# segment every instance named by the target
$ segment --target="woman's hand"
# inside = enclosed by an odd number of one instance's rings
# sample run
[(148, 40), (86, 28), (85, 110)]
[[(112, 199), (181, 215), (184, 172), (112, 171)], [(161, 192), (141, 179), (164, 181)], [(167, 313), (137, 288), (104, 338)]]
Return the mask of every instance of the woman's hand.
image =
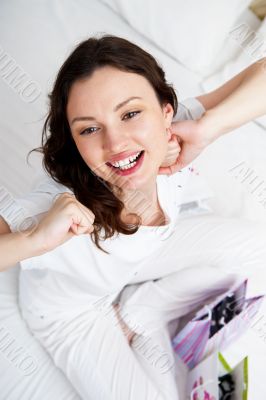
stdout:
[(174, 135), (178, 137), (178, 141), (181, 147), (181, 149), (178, 153), (177, 157), (173, 163), (168, 167), (159, 169), (159, 174), (165, 174), (170, 175), (175, 173), (189, 164), (203, 151), (205, 147), (213, 141), (212, 136), (207, 130), (207, 124), (205, 124), (205, 119), (201, 118), (200, 120), (191, 120), (172, 122), (171, 129)]
[(62, 244), (74, 236), (74, 235), (87, 234), (91, 233), (94, 229), (93, 224), (95, 217), (91, 210), (90, 210), (76, 200), (74, 196), (68, 193), (62, 193), (56, 200), (51, 208), (40, 222), (30, 233), (31, 237), (39, 247), (42, 254), (53, 249)]
[(169, 174), (169, 167), (170, 169), (172, 165), (174, 165), (176, 161), (181, 149), (178, 136), (174, 133), (172, 133), (171, 137), (168, 143), (168, 147), (166, 156), (164, 160), (159, 169), (158, 174)]
[(135, 332), (131, 330), (123, 320), (120, 315), (119, 311), (120, 309), (120, 305), (118, 304), (113, 304), (113, 307), (115, 311), (119, 324), (123, 332), (127, 339), (129, 345), (131, 345), (131, 343), (133, 339), (136, 334)]

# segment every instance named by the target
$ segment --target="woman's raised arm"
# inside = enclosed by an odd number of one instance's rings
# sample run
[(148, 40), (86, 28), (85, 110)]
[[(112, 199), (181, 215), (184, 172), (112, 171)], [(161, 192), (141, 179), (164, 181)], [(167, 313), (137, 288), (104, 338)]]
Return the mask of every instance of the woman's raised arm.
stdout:
[(15, 232), (11, 232), (10, 228), (3, 218), (0, 217), (0, 272), (25, 259), (40, 255), (52, 250), (65, 242), (75, 235), (90, 233), (93, 231), (94, 214), (87, 208), (77, 201), (74, 196), (64, 193), (59, 196), (45, 216), (34, 229)]
[(207, 111), (204, 115), (201, 121), (202, 126), (207, 129), (210, 137), (210, 141), (213, 141), (222, 135), (260, 116), (266, 114), (266, 57), (250, 66), (234, 77), (216, 90), (205, 95), (196, 97), (203, 105)]
[(247, 68), (217, 89), (209, 93), (197, 97), (196, 99), (205, 107), (206, 111), (200, 119), (187, 121), (177, 121), (172, 123), (172, 130), (179, 138), (181, 142), (181, 150), (175, 163), (168, 168), (170, 174), (178, 171), (190, 163), (210, 144), (221, 136), (258, 117), (266, 114), (266, 58), (263, 58)]
[(1, 216), (0, 219), (0, 255), (1, 253), (0, 262), (0, 272), (14, 265), (21, 260), (35, 256), (39, 254), (37, 246), (27, 231), (21, 232), (16, 232), (12, 233), (8, 225)]

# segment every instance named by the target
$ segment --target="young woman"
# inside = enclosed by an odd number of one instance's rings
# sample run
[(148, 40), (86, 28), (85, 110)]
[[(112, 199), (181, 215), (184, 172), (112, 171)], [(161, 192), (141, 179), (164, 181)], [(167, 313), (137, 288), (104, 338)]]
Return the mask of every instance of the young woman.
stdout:
[[(44, 165), (50, 176), (31, 193), (20, 199), (13, 199), (4, 189), (0, 194), (0, 246), (2, 271), (20, 261), (21, 267), (19, 300), (23, 316), (32, 331), (79, 393), (82, 399), (112, 400), (125, 399), (162, 400), (179, 399), (180, 382), (171, 345), (171, 338), (175, 331), (177, 319), (227, 288), (235, 279), (237, 274), (246, 274), (266, 265), (266, 226), (241, 220), (220, 218), (208, 211), (201, 213), (210, 193), (188, 164), (210, 143), (222, 134), (266, 112), (264, 97), (266, 80), (262, 63), (254, 64), (214, 92), (178, 105), (174, 90), (165, 80), (165, 74), (151, 55), (125, 39), (107, 35), (100, 38), (90, 38), (79, 45), (61, 67), (50, 97), (50, 110), (44, 127), (42, 148)], [(194, 217), (188, 217), (188, 207), (196, 213)]]

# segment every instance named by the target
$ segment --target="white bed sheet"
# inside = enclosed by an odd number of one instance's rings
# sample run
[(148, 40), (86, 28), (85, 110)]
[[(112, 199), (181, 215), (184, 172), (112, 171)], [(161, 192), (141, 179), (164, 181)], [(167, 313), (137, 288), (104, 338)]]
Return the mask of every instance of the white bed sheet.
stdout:
[[(179, 99), (197, 95), (203, 92), (200, 76), (188, 70), (171, 57), (165, 54), (150, 42), (132, 29), (106, 6), (97, 0), (34, 1), (30, 0), (26, 3), (21, 0), (2, 0), (0, 7), (0, 78), (3, 73), (1, 61), (5, 56), (28, 75), (29, 79), (36, 81), (41, 92), (36, 101), (30, 102), (23, 101), (17, 90), (11, 87), (4, 79), (0, 79), (0, 184), (8, 188), (13, 195), (19, 195), (29, 190), (41, 170), (40, 156), (34, 155), (31, 159), (32, 167), (28, 166), (25, 160), (27, 152), (40, 143), (40, 136), (46, 110), (47, 94), (51, 87), (57, 70), (75, 44), (92, 34), (104, 32), (122, 36), (134, 41), (152, 53), (164, 67), (169, 81), (174, 83)], [(206, 149), (198, 159), (196, 165), (202, 174), (206, 177), (217, 196), (212, 205), (221, 215), (243, 217), (255, 220), (261, 219), (266, 221), (266, 210), (259, 203), (257, 198), (250, 193), (250, 187), (242, 183), (228, 171), (241, 162), (257, 174), (260, 179), (266, 181), (266, 164), (264, 151), (266, 143), (266, 131), (252, 122), (220, 139)], [(0, 393), (5, 393), (5, 400), (24, 400), (46, 398), (41, 396), (41, 391), (49, 387), (49, 400), (69, 400), (78, 398), (59, 371), (55, 371), (51, 362), (44, 351), (30, 334), (20, 317), (17, 305), (16, 283), (18, 270), (14, 269), (0, 274), (1, 304), (5, 304), (5, 309), (1, 311), (1, 322), (18, 341), (36, 354), (41, 364), (40, 374), (25, 379), (9, 360), (0, 354)], [(255, 391), (263, 377), (262, 355), (266, 354), (266, 345), (257, 341), (256, 348), (251, 349), (253, 360), (250, 368), (254, 367), (252, 400), (261, 400), (260, 393)], [(264, 291), (266, 286), (265, 272), (251, 282), (250, 295)], [(46, 383), (37, 388), (39, 379)], [(24, 385), (29, 386), (28, 391), (24, 390)]]

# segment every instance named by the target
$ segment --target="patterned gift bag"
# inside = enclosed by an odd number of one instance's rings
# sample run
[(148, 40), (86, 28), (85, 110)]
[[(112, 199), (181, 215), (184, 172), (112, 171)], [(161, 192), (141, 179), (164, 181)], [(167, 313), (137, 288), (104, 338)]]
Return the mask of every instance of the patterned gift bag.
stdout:
[(175, 352), (188, 367), (190, 370), (194, 367), (202, 360), (213, 352), (226, 347), (234, 340), (247, 330), (257, 312), (263, 300), (264, 296), (258, 296), (250, 299), (246, 299), (246, 295), (247, 279), (245, 281), (232, 287), (232, 288), (198, 311), (194, 318), (185, 325), (183, 329), (173, 338), (172, 343)]
[(188, 375), (186, 393), (186, 399), (193, 400), (248, 400), (248, 357), (244, 358), (240, 363), (233, 368), (230, 367), (221, 353), (215, 352), (190, 371)]

